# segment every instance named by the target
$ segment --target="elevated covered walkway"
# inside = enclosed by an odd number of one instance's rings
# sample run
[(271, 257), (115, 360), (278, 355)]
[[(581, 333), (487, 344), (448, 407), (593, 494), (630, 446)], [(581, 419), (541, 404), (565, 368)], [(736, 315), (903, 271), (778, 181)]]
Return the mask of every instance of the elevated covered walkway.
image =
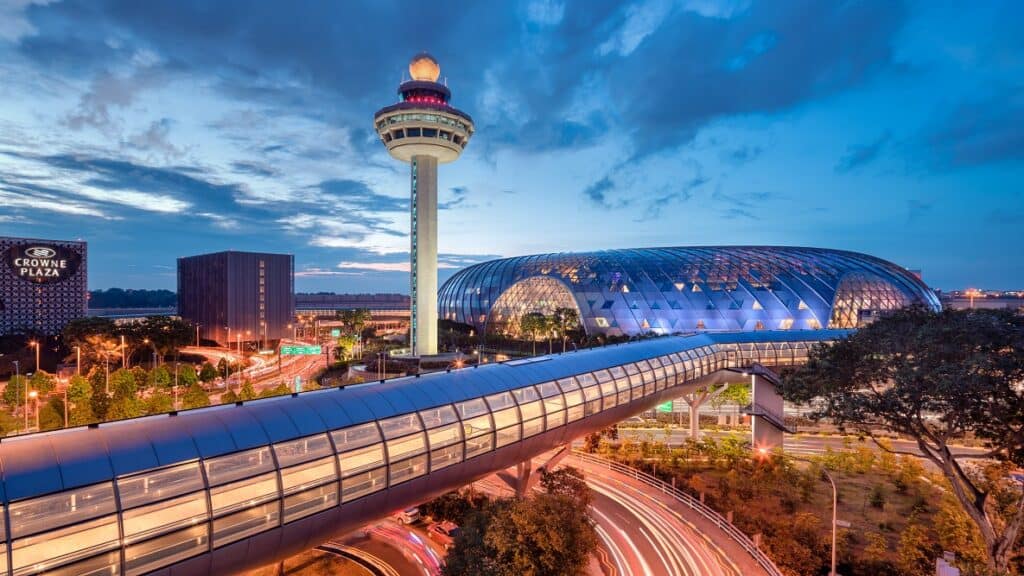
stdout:
[(226, 574), (269, 563), (320, 544), (372, 520), (511, 466), (693, 390), (703, 378), (721, 370), (758, 364), (777, 367), (802, 363), (813, 344), (845, 337), (846, 331), (821, 330), (708, 334), (665, 338), (375, 383), (357, 385), (13, 438), (0, 441), (0, 574), (118, 575), (155, 574), (167, 575)]

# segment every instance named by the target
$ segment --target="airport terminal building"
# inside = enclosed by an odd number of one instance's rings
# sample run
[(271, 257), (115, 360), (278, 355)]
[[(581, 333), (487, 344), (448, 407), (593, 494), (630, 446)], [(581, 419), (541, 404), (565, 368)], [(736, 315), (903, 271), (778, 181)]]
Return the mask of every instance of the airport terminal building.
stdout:
[(533, 312), (551, 314), (557, 308), (577, 309), (582, 327), (589, 335), (602, 334), (610, 336), (732, 330), (790, 330), (859, 327), (884, 312), (915, 304), (941, 309), (936, 295), (914, 273), (885, 260), (853, 252), (814, 248), (751, 246), (672, 247), (547, 254), (508, 258), (481, 263), (459, 271), (444, 284), (439, 294), (439, 317), (493, 333), (515, 333), (520, 316)]
[(69, 322), (86, 315), (88, 295), (87, 276), (87, 246), (86, 242), (6, 237), (0, 237), (0, 336), (19, 334), (55, 335)]

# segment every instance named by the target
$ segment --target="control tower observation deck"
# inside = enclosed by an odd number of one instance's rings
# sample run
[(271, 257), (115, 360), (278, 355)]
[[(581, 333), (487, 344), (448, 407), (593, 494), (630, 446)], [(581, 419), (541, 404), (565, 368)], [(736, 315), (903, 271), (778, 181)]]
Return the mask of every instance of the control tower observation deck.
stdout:
[(393, 157), (411, 165), (411, 287), (410, 345), (414, 356), (437, 354), (437, 165), (457, 160), (473, 134), (474, 126), (471, 117), (449, 105), (451, 94), (447, 86), (438, 82), (440, 68), (436, 60), (426, 52), (413, 57), (409, 65), (410, 80), (402, 82), (398, 89), (402, 101), (376, 112), (374, 119), (378, 135)]

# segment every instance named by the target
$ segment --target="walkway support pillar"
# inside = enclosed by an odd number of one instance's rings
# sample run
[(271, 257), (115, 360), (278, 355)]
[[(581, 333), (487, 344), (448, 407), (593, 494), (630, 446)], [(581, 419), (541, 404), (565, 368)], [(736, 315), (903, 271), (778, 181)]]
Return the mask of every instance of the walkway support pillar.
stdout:
[(699, 389), (682, 397), (688, 406), (689, 414), (689, 418), (690, 438), (695, 441), (700, 440), (700, 433), (699, 410), (706, 402), (715, 398), (721, 394), (729, 387), (729, 383), (725, 383), (720, 387), (712, 391), (710, 385)]
[[(752, 431), (752, 443), (755, 448), (782, 449), (784, 444), (784, 431), (780, 429), (778, 424), (773, 424), (769, 418), (773, 418), (784, 422), (784, 412), (783, 399), (774, 385), (766, 378), (751, 374), (751, 395), (752, 405), (758, 409), (752, 415), (751, 421)], [(758, 415), (759, 411), (765, 415)]]

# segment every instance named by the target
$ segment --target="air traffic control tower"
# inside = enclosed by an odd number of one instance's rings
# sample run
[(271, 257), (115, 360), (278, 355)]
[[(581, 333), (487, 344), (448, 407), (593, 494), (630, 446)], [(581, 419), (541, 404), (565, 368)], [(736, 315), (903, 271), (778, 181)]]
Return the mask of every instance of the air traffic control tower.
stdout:
[(411, 301), (410, 346), (415, 357), (437, 354), (437, 165), (457, 160), (473, 134), (474, 126), (470, 116), (448, 105), (451, 94), (446, 84), (438, 82), (440, 68), (436, 60), (426, 52), (412, 57), (409, 66), (410, 80), (402, 82), (398, 89), (402, 101), (377, 111), (374, 118), (377, 133), (393, 157), (411, 165)]

